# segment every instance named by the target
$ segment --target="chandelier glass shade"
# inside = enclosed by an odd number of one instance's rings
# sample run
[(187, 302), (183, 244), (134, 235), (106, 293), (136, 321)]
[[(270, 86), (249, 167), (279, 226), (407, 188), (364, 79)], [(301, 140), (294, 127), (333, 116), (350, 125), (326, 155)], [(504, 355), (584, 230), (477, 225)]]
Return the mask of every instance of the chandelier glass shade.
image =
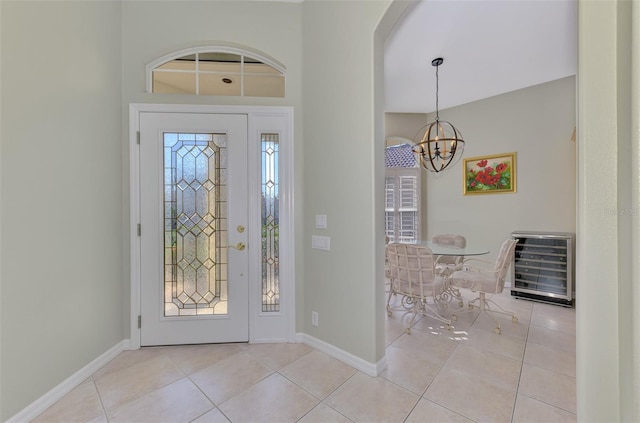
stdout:
[(422, 167), (429, 171), (435, 172), (439, 172), (458, 162), (463, 153), (465, 143), (459, 130), (455, 128), (452, 124), (446, 121), (441, 121), (439, 117), (438, 104), (438, 68), (443, 62), (443, 58), (437, 58), (432, 61), (432, 65), (436, 67), (436, 117), (435, 121), (424, 126), (416, 135), (412, 149), (417, 156), (417, 159)]

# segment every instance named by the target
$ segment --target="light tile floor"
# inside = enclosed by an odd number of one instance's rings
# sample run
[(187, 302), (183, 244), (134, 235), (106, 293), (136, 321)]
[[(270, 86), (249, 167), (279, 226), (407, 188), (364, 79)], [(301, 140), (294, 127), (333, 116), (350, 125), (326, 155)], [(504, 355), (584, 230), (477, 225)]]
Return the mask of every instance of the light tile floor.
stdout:
[(147, 348), (122, 353), (37, 418), (33, 422), (169, 422), (304, 422), (576, 422), (575, 309), (515, 299), (506, 291), (493, 297), (496, 302), (516, 312), (520, 322), (512, 323), (510, 318), (502, 319), (502, 335), (495, 334), (493, 321), (477, 312), (461, 314), (451, 331), (446, 331), (438, 321), (425, 316), (414, 323), (411, 334), (405, 334), (403, 324), (410, 316), (398, 311), (388, 318), (386, 326), (388, 369), (378, 378), (370, 377), (323, 353), (303, 344), (235, 344)]

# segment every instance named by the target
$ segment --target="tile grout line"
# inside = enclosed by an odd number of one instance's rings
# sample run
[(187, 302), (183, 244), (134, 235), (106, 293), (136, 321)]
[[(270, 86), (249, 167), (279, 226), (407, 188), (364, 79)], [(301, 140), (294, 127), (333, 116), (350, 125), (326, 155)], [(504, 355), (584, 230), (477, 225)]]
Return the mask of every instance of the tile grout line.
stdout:
[(553, 404), (551, 404), (547, 402), (525, 394), (521, 394), (521, 395), (530, 399), (534, 401), (539, 402), (555, 409), (557, 409), (577, 417), (577, 414), (571, 411)]
[[(150, 391), (138, 396), (111, 409), (109, 412), (113, 412), (123, 407), (141, 400), (151, 394), (165, 388), (174, 383), (182, 379), (187, 378), (197, 387), (197, 386), (188, 376), (172, 359), (164, 350), (162, 355), (153, 358), (166, 357), (171, 363), (183, 376), (179, 378), (170, 382), (168, 382), (157, 387)], [(109, 420), (108, 415), (106, 409), (102, 403), (102, 397), (100, 396), (101, 403), (105, 412), (105, 416), (108, 422)], [(141, 363), (137, 363), (135, 364), (119, 370), (124, 370), (128, 368), (136, 366)], [(96, 383), (96, 390), (99, 392), (98, 388)], [(92, 377), (93, 380), (93, 374)]]
[[(218, 406), (202, 389), (196, 382), (191, 379), (191, 375), (187, 375), (186, 377), (204, 396), (208, 400), (213, 404), (213, 408), (206, 411), (200, 415), (190, 421), (194, 421), (210, 412), (214, 409), (217, 409), (227, 420), (231, 421)], [(197, 373), (198, 372), (194, 372), (193, 374)]]
[(325, 398), (321, 399), (320, 402), (321, 403), (329, 407), (333, 410), (334, 410), (341, 415), (342, 415), (346, 418), (351, 421), (353, 421), (353, 420), (326, 402), (326, 398), (327, 399), (340, 388), (345, 385), (348, 381), (355, 377), (360, 371), (354, 368), (355, 372), (336, 387), (328, 394), (327, 394)]
[(529, 314), (528, 324), (525, 339), (524, 348), (522, 356), (522, 359), (520, 363), (520, 369), (518, 377), (518, 384), (517, 382), (511, 413), (511, 422), (513, 422), (515, 414), (519, 391), (525, 360), (526, 353), (529, 341), (529, 332), (531, 327), (531, 323), (533, 319), (533, 305)]
[[(313, 397), (318, 399), (318, 403), (297, 420), (298, 421), (300, 420), (310, 413), (321, 404), (323, 404), (335, 411), (349, 420), (352, 421), (349, 417), (346, 416), (338, 410), (333, 407), (329, 404), (325, 402), (325, 400), (356, 375), (361, 372), (351, 366), (347, 366), (355, 371), (352, 374), (328, 393), (324, 398), (320, 398), (314, 394), (308, 391), (307, 389), (288, 377), (284, 374), (279, 371), (293, 364), (304, 357), (316, 350), (312, 349), (306, 354), (278, 370), (277, 373), (287, 380), (295, 385)], [(319, 353), (324, 354), (331, 358), (334, 358), (325, 353), (321, 352)]]
[[(456, 346), (448, 356), (446, 360), (444, 360), (442, 364), (438, 369), (434, 376), (428, 384), (425, 390), (421, 396), (421, 398), (426, 400), (443, 408), (463, 418), (471, 421), (476, 422), (476, 421), (464, 415), (441, 404), (436, 402), (429, 399), (424, 396), (429, 388), (446, 364), (451, 358), (455, 352), (463, 344), (462, 342), (451, 340), (456, 343)], [(469, 325), (469, 329), (473, 326), (479, 317), (481, 313), (477, 313)], [(468, 329), (464, 332), (468, 334)]]
[(109, 422), (109, 418), (105, 407), (102, 398), (102, 396), (97, 386), (96, 382), (94, 378), (94, 375), (91, 375), (91, 380), (97, 395), (106, 421)]

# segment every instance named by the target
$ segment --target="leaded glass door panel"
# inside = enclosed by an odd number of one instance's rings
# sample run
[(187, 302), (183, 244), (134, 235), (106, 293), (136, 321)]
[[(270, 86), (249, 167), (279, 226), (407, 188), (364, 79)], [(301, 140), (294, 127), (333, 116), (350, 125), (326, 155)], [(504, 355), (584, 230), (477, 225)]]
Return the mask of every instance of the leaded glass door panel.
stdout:
[(246, 247), (249, 221), (247, 214), (247, 116), (241, 115), (173, 113), (142, 113), (140, 118), (141, 268), (141, 345), (161, 345), (248, 341), (248, 258)]

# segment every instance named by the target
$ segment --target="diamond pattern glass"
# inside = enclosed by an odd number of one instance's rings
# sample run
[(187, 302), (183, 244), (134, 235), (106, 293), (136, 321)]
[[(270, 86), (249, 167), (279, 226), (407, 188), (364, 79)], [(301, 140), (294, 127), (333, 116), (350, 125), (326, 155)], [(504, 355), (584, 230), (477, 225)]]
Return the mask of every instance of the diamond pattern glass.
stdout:
[(171, 317), (219, 314), (227, 314), (227, 262), (226, 239), (227, 224), (226, 213), (226, 134), (164, 133), (164, 260), (165, 266), (164, 291), (165, 317)]
[(262, 174), (261, 181), (262, 200), (261, 215), (262, 297), (262, 312), (280, 312), (279, 267), (279, 228), (278, 161), (279, 135), (263, 133), (261, 137)]

